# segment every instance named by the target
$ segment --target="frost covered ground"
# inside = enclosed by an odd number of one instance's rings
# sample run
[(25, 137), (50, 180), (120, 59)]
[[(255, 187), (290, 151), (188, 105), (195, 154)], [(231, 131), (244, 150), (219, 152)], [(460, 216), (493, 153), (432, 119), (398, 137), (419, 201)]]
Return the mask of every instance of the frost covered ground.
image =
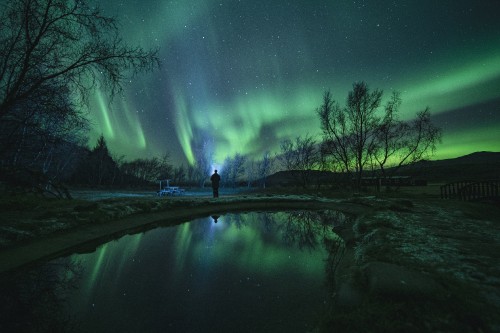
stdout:
[[(156, 190), (146, 191), (121, 191), (119, 190), (113, 191), (77, 190), (71, 191), (73, 198), (77, 199), (93, 201), (116, 198), (152, 198), (158, 196)], [(182, 195), (175, 195), (175, 197), (212, 197), (212, 191), (210, 187), (206, 187), (201, 189), (199, 188), (194, 189), (190, 188), (183, 189)], [(239, 189), (223, 188), (220, 191), (220, 196), (234, 195), (243, 192)]]
[[(364, 314), (361, 319), (349, 312), (349, 321), (372, 321), (374, 331), (455, 332), (500, 332), (500, 222), (498, 205), (423, 199), (371, 199), (362, 201), (373, 210), (359, 218), (353, 226), (352, 266), (343, 269), (357, 280), (357, 284), (344, 285), (338, 298), (345, 304), (353, 303), (373, 316)], [(383, 324), (376, 318), (387, 317), (387, 312), (396, 313), (402, 317), (419, 317), (416, 321), (396, 321), (396, 315), (390, 324)], [(369, 293), (369, 300), (360, 296)]]

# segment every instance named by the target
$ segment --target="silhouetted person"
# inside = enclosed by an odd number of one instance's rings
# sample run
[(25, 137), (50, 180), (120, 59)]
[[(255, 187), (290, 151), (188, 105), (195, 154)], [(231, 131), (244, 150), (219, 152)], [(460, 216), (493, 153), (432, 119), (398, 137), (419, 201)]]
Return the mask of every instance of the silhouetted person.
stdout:
[(218, 215), (214, 215), (210, 216), (213, 218), (214, 223), (217, 223), (218, 222), (218, 218), (221, 216)]
[(217, 170), (216, 169), (210, 178), (211, 182), (212, 182), (213, 196), (215, 198), (219, 197), (218, 191), (219, 187), (220, 180), (220, 176), (217, 172)]

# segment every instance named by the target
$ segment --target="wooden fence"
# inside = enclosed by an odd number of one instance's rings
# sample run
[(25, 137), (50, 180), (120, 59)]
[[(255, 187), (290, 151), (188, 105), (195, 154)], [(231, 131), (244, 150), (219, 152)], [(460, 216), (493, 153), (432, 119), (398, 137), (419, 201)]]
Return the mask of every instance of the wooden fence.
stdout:
[(459, 181), (447, 184), (441, 186), (440, 190), (442, 199), (457, 199), (467, 201), (482, 199), (490, 199), (499, 198), (499, 190), (500, 180), (491, 180), (489, 181)]

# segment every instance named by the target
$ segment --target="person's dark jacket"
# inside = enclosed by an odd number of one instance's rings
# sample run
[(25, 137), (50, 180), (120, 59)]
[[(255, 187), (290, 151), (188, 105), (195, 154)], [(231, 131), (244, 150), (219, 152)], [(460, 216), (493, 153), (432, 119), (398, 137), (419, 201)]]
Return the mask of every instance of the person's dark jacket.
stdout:
[(219, 186), (220, 179), (220, 175), (216, 173), (214, 173), (211, 177), (210, 179), (212, 183), (212, 187), (214, 188), (218, 188)]

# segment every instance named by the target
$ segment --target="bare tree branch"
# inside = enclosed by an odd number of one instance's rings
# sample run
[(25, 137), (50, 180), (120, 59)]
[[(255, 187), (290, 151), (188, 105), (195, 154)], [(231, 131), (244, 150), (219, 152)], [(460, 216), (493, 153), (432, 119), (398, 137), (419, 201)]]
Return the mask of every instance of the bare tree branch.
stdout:
[(401, 99), (398, 91), (393, 93), (390, 100), (386, 103), (383, 118), (377, 115), (382, 97), (382, 91), (377, 89), (371, 93), (364, 81), (353, 85), (353, 89), (348, 95), (346, 106), (342, 108), (332, 100), (330, 92), (325, 92), (322, 105), (316, 111), (320, 119), (323, 133), (323, 141), (321, 145), (322, 160), (326, 160), (326, 156), (331, 156), (335, 164), (342, 166), (341, 170), (349, 175), (355, 172), (358, 188), (360, 185), (365, 167), (370, 164), (377, 166), (385, 178), (389, 166), (393, 174), (401, 167), (418, 161), (434, 152), (437, 143), (441, 138), (441, 130), (433, 125), (430, 119), (430, 112), (428, 108), (418, 113), (416, 119), (410, 122), (403, 122), (398, 119), (398, 114), (401, 103)]

